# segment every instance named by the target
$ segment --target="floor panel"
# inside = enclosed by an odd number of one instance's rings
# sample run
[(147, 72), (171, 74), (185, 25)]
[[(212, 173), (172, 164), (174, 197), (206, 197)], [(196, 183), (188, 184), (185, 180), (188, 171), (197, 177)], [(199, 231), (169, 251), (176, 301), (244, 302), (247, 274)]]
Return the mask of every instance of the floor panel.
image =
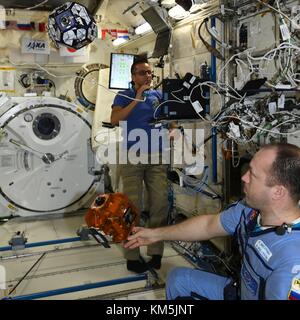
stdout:
[[(18, 283), (18, 286), (11, 295), (13, 297), (64, 288), (126, 278), (136, 275), (126, 269), (126, 263), (119, 245), (112, 244), (108, 249), (98, 244), (94, 240), (69, 243), (31, 248), (15, 251), (6, 251), (0, 252), (0, 264), (5, 268), (7, 290), (0, 290), (2, 297), (6, 296)], [(47, 297), (42, 299), (136, 299), (140, 300), (157, 299), (165, 299), (164, 285), (168, 272), (176, 266), (192, 266), (172, 248), (171, 244), (166, 243), (164, 255), (161, 268), (157, 273), (158, 278), (154, 281), (153, 275), (149, 273), (149, 281), (143, 280), (122, 284), (110, 285), (100, 288)], [(59, 216), (48, 218), (32, 218), (28, 219), (16, 218), (0, 226), (0, 247), (7, 246), (9, 240), (14, 233), (24, 231), (29, 243), (59, 239), (77, 237), (76, 232), (84, 223), (83, 214), (68, 216)], [(43, 257), (21, 282), (20, 281), (43, 254)], [(150, 259), (146, 255), (146, 248), (141, 248), (141, 254), (146, 260)]]

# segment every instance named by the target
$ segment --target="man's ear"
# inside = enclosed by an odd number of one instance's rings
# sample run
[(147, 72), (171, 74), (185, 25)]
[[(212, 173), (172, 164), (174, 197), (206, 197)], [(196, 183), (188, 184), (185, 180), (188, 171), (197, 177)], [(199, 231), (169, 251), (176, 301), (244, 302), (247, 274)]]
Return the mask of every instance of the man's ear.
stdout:
[(275, 185), (273, 188), (273, 196), (274, 200), (278, 200), (282, 199), (287, 195), (288, 191), (284, 186), (280, 185)]

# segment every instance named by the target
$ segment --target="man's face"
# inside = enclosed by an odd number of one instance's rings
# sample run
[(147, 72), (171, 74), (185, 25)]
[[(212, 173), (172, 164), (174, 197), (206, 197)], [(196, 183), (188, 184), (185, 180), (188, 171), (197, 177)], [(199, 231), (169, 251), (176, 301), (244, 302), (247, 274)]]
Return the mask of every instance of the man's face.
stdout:
[(242, 180), (244, 183), (244, 188), (245, 198), (248, 205), (256, 209), (261, 209), (270, 204), (272, 200), (272, 187), (266, 186), (266, 180), (269, 174), (270, 168), (276, 157), (276, 151), (273, 149), (263, 149), (258, 151), (250, 162), (248, 171), (243, 175)]
[(132, 74), (132, 79), (134, 82), (136, 87), (140, 87), (143, 85), (151, 85), (152, 79), (152, 72), (150, 67), (149, 64), (145, 63), (140, 63), (136, 65), (135, 68), (134, 74)]

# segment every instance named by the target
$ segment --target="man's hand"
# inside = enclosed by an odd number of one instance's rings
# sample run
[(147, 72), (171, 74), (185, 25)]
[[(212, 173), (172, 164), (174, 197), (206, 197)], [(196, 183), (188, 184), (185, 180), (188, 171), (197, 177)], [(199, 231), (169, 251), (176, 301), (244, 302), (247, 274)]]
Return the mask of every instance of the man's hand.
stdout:
[(143, 97), (143, 92), (147, 90), (150, 90), (151, 88), (150, 84), (145, 84), (141, 86), (137, 91), (136, 98), (138, 99), (142, 99)]
[(124, 247), (129, 249), (133, 249), (141, 246), (145, 246), (158, 241), (160, 240), (156, 235), (154, 229), (151, 229), (139, 227), (135, 227), (134, 229), (133, 227), (133, 234), (128, 237), (128, 241), (124, 243)]

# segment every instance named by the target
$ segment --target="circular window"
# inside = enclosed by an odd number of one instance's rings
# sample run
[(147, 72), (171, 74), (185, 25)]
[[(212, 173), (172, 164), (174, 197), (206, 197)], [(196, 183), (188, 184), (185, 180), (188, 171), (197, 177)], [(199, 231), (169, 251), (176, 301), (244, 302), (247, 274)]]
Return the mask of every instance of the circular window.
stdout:
[(59, 134), (61, 126), (60, 123), (59, 119), (54, 115), (50, 113), (43, 113), (36, 117), (33, 123), (33, 130), (37, 137), (38, 137), (43, 140), (49, 140), (53, 139)]

